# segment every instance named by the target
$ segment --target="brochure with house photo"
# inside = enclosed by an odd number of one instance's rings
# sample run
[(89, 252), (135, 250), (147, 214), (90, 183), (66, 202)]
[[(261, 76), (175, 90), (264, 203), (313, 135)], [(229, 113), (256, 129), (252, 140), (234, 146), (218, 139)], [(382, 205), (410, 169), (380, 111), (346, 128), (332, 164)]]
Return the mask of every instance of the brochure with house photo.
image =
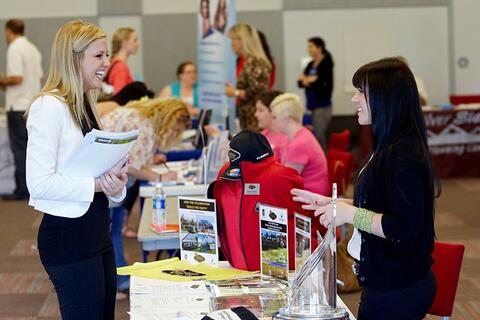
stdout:
[(189, 262), (193, 264), (204, 263), (216, 266), (218, 265), (218, 239), (216, 215), (216, 209), (215, 200), (211, 199), (194, 198), (178, 197), (179, 213), (180, 239), (181, 259)]
[(281, 279), (288, 280), (288, 236), (287, 232), (288, 220), (288, 213), (287, 209), (274, 207), (263, 204), (259, 205), (260, 219), (260, 233), (261, 255), (261, 273), (265, 275), (273, 276)]

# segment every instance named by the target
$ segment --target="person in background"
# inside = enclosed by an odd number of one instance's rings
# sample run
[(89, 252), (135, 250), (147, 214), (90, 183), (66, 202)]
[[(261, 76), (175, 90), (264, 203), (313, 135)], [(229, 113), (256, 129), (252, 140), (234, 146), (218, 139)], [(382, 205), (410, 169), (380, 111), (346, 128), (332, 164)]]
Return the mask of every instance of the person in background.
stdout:
[(227, 97), (237, 97), (237, 114), (240, 124), (241, 129), (249, 129), (254, 131), (258, 131), (258, 125), (254, 115), (255, 111), (255, 98), (260, 92), (268, 90), (269, 79), (272, 66), (264, 52), (261, 45), (257, 30), (252, 26), (246, 23), (237, 23), (228, 31), (228, 35), (232, 42), (232, 49), (237, 56), (242, 56), (244, 63), (238, 76), (236, 87), (231, 84), (227, 81), (225, 85), (225, 93)]
[(175, 97), (180, 99), (186, 103), (189, 109), (190, 114), (194, 116), (198, 115), (200, 111), (198, 107), (198, 96), (197, 73), (197, 69), (195, 64), (191, 61), (187, 61), (181, 63), (177, 68), (176, 74), (177, 80), (162, 89), (159, 94), (159, 98), (170, 97)]
[(136, 54), (140, 45), (138, 36), (134, 29), (129, 27), (123, 27), (116, 30), (113, 35), (111, 47), (112, 49), (112, 56), (110, 69), (109, 69), (105, 78), (106, 83), (114, 87), (114, 94), (116, 94), (128, 84), (134, 81), (134, 79), (128, 66), (127, 61), (130, 56)]
[(108, 206), (109, 201), (120, 202), (125, 198), (128, 168), (127, 159), (123, 159), (100, 177), (82, 177), (57, 171), (75, 154), (84, 140), (84, 135), (93, 129), (101, 129), (95, 110), (96, 99), (103, 84), (102, 78), (109, 66), (106, 34), (95, 25), (79, 21), (65, 23), (57, 32), (53, 41), (48, 76), (45, 84), (30, 106), (27, 115), (28, 140), (26, 161), (27, 183), (30, 194), (30, 205), (44, 213), (38, 232), (38, 250), (41, 261), (55, 289), (59, 303), (62, 319), (114, 319), (116, 276), (115, 259), (109, 231), (110, 222)]
[(266, 137), (272, 148), (274, 154), (274, 158), (278, 161), (281, 162), (283, 152), (289, 138), (283, 133), (278, 132), (276, 128), (274, 128), (274, 118), (270, 108), (271, 102), (279, 95), (283, 93), (279, 91), (265, 91), (260, 94), (257, 98), (255, 108), (256, 109), (255, 114), (256, 120), (257, 118), (259, 128), (262, 129), (261, 133)]
[[(118, 107), (122, 107), (131, 101), (152, 98), (154, 94), (153, 91), (149, 90), (146, 85), (142, 82), (135, 81), (127, 85), (115, 95), (108, 100), (97, 103), (96, 109), (99, 117), (101, 118)], [(128, 218), (138, 196), (140, 184), (138, 180), (135, 183), (127, 188), (127, 195), (123, 203), (126, 212), (124, 225), (122, 229), (122, 235), (128, 238), (137, 238), (137, 233), (128, 227)], [(165, 161), (166, 157), (160, 154), (156, 158), (157, 162)]]
[[(133, 185), (136, 180), (159, 181), (174, 181), (178, 178), (175, 172), (171, 172), (161, 175), (152, 170), (150, 166), (157, 163), (156, 154), (158, 149), (165, 151), (176, 142), (180, 140), (182, 132), (190, 127), (191, 123), (190, 115), (186, 104), (177, 98), (160, 98), (134, 101), (121, 108), (116, 109), (106, 115), (102, 119), (104, 130), (115, 132), (125, 132), (138, 129), (140, 134), (130, 152), (132, 160), (128, 170), (129, 178), (129, 187)], [(125, 214), (131, 212), (126, 210), (124, 205), (111, 208), (111, 217), (112, 221), (111, 234), (114, 247), (117, 268), (128, 265), (123, 253), (122, 229), (125, 223)], [(118, 282), (117, 286), (118, 298), (126, 298), (125, 292), (129, 287), (129, 281), (128, 276), (118, 276)]]
[(14, 161), (15, 169), (14, 173), (16, 188), (13, 194), (1, 197), (4, 200), (22, 200), (28, 198), (28, 192), (26, 184), (26, 178), (25, 165), (27, 142), (27, 132), (23, 116), (29, 105), (33, 97), (40, 91), (43, 72), (41, 64), (42, 57), (38, 49), (24, 35), (25, 27), (23, 21), (18, 19), (12, 19), (7, 21), (5, 28), (5, 37), (8, 45), (6, 67), (6, 77), (0, 77), (0, 88), (6, 90), (6, 102), (7, 119), (9, 138)]
[(276, 67), (275, 62), (270, 49), (266, 36), (262, 31), (258, 31), (259, 38), (261, 42), (262, 47), (265, 53), (271, 64), (271, 71), (269, 81), (269, 88), (270, 90), (274, 87), (276, 78)]
[[(436, 281), (431, 269), (435, 236), (434, 225), (435, 196), (440, 194), (440, 184), (433, 167), (427, 144), (427, 131), (419, 101), (419, 96), (414, 77), (406, 63), (397, 58), (385, 58), (366, 64), (356, 71), (352, 81), (357, 90), (351, 99), (357, 110), (359, 125), (372, 125), (373, 137), (373, 149), (368, 161), (364, 164), (357, 178), (353, 200), (344, 199), (336, 203), (336, 225), (351, 224), (356, 228), (352, 240), (358, 250), (349, 250), (356, 261), (354, 268), (360, 284), (363, 288), (357, 319), (424, 319), (436, 295)], [(303, 209), (314, 210), (323, 226), (329, 226), (332, 216), (331, 198), (293, 188), (294, 200), (305, 203)]]
[(219, 0), (218, 3), (217, 8), (214, 19), (214, 28), (218, 31), (222, 33), (224, 33), (227, 25), (228, 14), (227, 7), (227, 1), (225, 0)]
[(318, 142), (310, 131), (302, 126), (302, 121), (305, 108), (297, 94), (285, 93), (278, 96), (271, 102), (270, 106), (274, 119), (274, 127), (278, 132), (286, 134), (288, 138), (287, 143), (282, 154), (281, 163), (298, 171), (304, 180), (304, 189), (324, 195), (327, 195), (330, 191), (328, 171), (326, 156)]
[(154, 94), (153, 91), (149, 90), (143, 82), (136, 81), (127, 85), (115, 95), (108, 99), (101, 102), (98, 102), (96, 107), (98, 115), (101, 118), (108, 113), (120, 106), (125, 106), (128, 102), (136, 100), (140, 100), (142, 98), (153, 98)]
[(331, 119), (332, 107), (332, 103), (331, 99), (333, 88), (333, 68), (334, 64), (330, 52), (326, 50), (325, 42), (320, 37), (313, 37), (308, 40), (308, 52), (312, 59), (298, 79), (298, 86), (305, 89), (307, 109), (311, 110), (314, 129), (316, 137), (325, 151), (327, 150), (326, 132)]

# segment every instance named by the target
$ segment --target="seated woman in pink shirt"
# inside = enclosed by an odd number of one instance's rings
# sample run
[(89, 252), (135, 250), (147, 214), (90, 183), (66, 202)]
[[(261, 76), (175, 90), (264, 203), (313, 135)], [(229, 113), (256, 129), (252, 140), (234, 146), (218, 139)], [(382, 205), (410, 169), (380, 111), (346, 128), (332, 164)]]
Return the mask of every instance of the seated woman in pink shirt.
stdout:
[(302, 126), (302, 121), (305, 108), (299, 97), (294, 94), (286, 93), (276, 97), (270, 105), (274, 119), (274, 126), (278, 131), (287, 135), (288, 139), (286, 146), (282, 154), (281, 163), (285, 165), (296, 169), (300, 174), (304, 181), (304, 185), (306, 190), (318, 193), (322, 195), (327, 195), (330, 191), (326, 156), (314, 135), (307, 129)]
[(113, 86), (114, 94), (118, 93), (123, 88), (130, 83), (134, 81), (134, 79), (127, 64), (127, 61), (130, 55), (135, 55), (140, 47), (138, 35), (133, 28), (125, 27), (117, 29), (113, 35), (111, 50), (112, 52), (111, 65), (104, 80), (110, 85)]
[(271, 102), (279, 95), (283, 93), (275, 90), (276, 91), (264, 91), (257, 97), (256, 102), (255, 109), (256, 107), (255, 116), (257, 120), (259, 128), (262, 129), (261, 133), (266, 137), (273, 150), (275, 159), (280, 162), (282, 156), (282, 152), (286, 145), (288, 139), (286, 135), (275, 130), (273, 126), (273, 116), (270, 107)]

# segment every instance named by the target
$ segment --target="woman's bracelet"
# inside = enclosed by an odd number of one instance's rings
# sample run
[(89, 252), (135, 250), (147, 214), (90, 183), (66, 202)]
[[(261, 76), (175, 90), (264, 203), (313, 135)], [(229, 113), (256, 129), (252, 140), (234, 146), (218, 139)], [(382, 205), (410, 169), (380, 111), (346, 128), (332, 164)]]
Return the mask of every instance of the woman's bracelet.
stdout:
[(359, 229), (368, 233), (371, 233), (371, 229), (373, 217), (375, 213), (374, 212), (367, 209), (362, 208), (358, 208), (354, 216), (353, 221), (353, 226)]

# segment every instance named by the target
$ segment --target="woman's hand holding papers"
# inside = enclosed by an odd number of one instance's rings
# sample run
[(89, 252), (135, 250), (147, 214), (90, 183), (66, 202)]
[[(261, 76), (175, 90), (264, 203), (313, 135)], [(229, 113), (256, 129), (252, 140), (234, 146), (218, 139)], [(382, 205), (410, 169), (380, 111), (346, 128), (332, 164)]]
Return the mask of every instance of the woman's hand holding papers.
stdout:
[(126, 184), (128, 180), (128, 176), (127, 174), (130, 160), (129, 156), (128, 156), (121, 160), (113, 167), (107, 172), (95, 180), (95, 191), (102, 191), (108, 196), (114, 197), (121, 194), (123, 188)]

